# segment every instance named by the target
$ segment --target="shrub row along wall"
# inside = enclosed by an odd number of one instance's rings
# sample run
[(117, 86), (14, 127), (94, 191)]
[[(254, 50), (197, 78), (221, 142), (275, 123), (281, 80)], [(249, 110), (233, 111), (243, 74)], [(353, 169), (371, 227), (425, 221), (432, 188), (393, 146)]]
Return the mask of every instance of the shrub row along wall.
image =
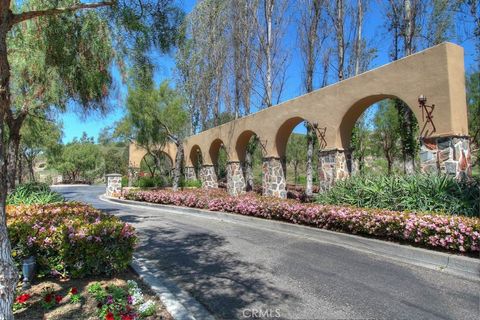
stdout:
[(19, 264), (24, 258), (34, 254), (41, 275), (51, 274), (66, 277), (80, 277), (103, 274), (110, 275), (124, 270), (131, 261), (137, 239), (133, 227), (123, 222), (118, 218), (101, 212), (88, 205), (72, 202), (41, 205), (29, 205), (7, 206), (7, 224), (15, 262)]
[(126, 194), (126, 199), (155, 203), (198, 208), (219, 211), (232, 212), (245, 215), (286, 221), (299, 224), (303, 224), (336, 231), (371, 236), (392, 241), (407, 242), (412, 244), (429, 248), (437, 248), (456, 252), (475, 253), (480, 251), (480, 219), (458, 216), (451, 216), (391, 211), (379, 209), (365, 209), (330, 205), (304, 204), (291, 200), (284, 200), (247, 194), (235, 197), (231, 196), (220, 190), (194, 190), (175, 192), (167, 190), (160, 191), (132, 191)]

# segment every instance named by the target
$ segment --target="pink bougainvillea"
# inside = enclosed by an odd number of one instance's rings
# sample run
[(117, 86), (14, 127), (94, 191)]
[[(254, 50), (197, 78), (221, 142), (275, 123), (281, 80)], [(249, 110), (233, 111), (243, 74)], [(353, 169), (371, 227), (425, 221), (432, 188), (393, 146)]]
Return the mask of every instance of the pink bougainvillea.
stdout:
[(401, 212), (378, 209), (371, 209), (315, 204), (304, 204), (297, 201), (258, 196), (252, 193), (248, 193), (237, 197), (229, 196), (224, 190), (192, 190), (175, 192), (168, 190), (158, 191), (133, 191), (126, 194), (126, 199), (162, 204), (191, 207), (219, 211), (231, 212), (245, 215), (280, 220), (332, 230), (375, 237), (395, 241), (408, 242), (420, 246), (467, 253), (480, 252), (480, 219), (460, 216), (451, 216), (439, 214), (426, 214), (411, 212)]
[(33, 255), (37, 257), (37, 272), (41, 274), (49, 274), (57, 276), (82, 277), (90, 275), (105, 274), (109, 275), (124, 270), (130, 263), (137, 240), (134, 227), (112, 215), (106, 214), (86, 204), (71, 202), (40, 205), (29, 205), (7, 206), (7, 224), (14, 257), (19, 264), (22, 259)]

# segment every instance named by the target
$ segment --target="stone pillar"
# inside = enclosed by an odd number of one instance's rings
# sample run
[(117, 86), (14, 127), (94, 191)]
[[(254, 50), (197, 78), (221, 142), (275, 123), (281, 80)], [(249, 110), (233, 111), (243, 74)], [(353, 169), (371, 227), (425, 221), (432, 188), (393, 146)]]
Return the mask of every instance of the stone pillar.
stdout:
[(471, 177), (471, 155), (469, 141), (468, 137), (464, 136), (451, 136), (447, 137), (425, 138), (421, 139), (420, 162), (421, 172), (426, 173), (443, 173), (451, 175), (460, 180)]
[(212, 165), (203, 165), (200, 172), (200, 177), (202, 184), (202, 188), (206, 189), (213, 188), (218, 188), (218, 182), (215, 170), (215, 167)]
[(119, 197), (121, 196), (122, 188), (122, 175), (113, 173), (114, 174), (107, 174), (106, 176), (107, 184), (106, 191), (106, 195), (109, 197)]
[(284, 169), (282, 165), (281, 159), (276, 157), (269, 157), (263, 159), (263, 166), (262, 168), (263, 172), (262, 183), (263, 191), (263, 195), (281, 198), (287, 198), (286, 186), (286, 182), (284, 174)]
[(230, 195), (237, 195), (246, 192), (246, 184), (243, 172), (243, 167), (240, 161), (231, 161), (227, 163), (227, 190)]
[(192, 166), (187, 166), (184, 168), (185, 180), (188, 181), (192, 181), (197, 180), (196, 171), (195, 173), (195, 168)]
[(319, 158), (318, 173), (320, 185), (320, 190), (323, 191), (327, 190), (334, 185), (337, 180), (341, 180), (349, 177), (352, 170), (351, 152), (348, 150), (332, 149), (334, 150), (325, 150), (319, 152)]

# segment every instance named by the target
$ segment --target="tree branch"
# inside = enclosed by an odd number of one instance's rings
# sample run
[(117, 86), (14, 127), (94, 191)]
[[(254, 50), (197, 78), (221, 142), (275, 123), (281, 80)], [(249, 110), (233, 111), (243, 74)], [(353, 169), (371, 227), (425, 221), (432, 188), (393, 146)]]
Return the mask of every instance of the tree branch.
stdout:
[(74, 6), (62, 8), (54, 8), (42, 10), (37, 10), (29, 11), (17, 14), (14, 15), (11, 21), (11, 25), (14, 25), (24, 21), (43, 16), (50, 16), (59, 14), (67, 12), (71, 12), (83, 9), (92, 9), (101, 7), (110, 6), (115, 2), (105, 1), (103, 2), (91, 3), (79, 4)]

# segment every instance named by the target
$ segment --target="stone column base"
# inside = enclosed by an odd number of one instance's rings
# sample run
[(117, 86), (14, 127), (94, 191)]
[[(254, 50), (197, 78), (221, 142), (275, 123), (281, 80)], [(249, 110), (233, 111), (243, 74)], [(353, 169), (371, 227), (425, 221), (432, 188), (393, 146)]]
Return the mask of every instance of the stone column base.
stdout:
[(122, 192), (122, 175), (120, 174), (107, 174), (106, 177), (107, 182), (106, 195), (110, 197), (120, 197)]
[(213, 188), (218, 188), (218, 182), (217, 177), (215, 171), (215, 167), (212, 165), (203, 165), (201, 170), (200, 173), (200, 177), (202, 184), (202, 188), (206, 189)]
[(237, 195), (246, 192), (246, 184), (243, 172), (242, 164), (238, 161), (232, 161), (227, 163), (227, 190), (229, 194), (233, 195)]
[(192, 181), (197, 180), (196, 172), (194, 167), (186, 166), (184, 169), (185, 180), (188, 181)]
[(322, 191), (328, 190), (332, 186), (334, 185), (337, 180), (341, 180), (349, 177), (352, 171), (351, 151), (347, 150), (334, 149), (332, 150), (319, 151), (319, 158), (318, 173), (319, 177), (320, 189)]
[(284, 170), (282, 164), (281, 159), (273, 157), (268, 158), (264, 158), (263, 161), (263, 168), (262, 166), (263, 174), (262, 181), (263, 195), (281, 198), (287, 198), (286, 186), (286, 182), (284, 174)]
[(450, 136), (448, 137), (425, 138), (421, 139), (420, 162), (421, 172), (426, 173), (442, 173), (450, 175), (460, 180), (470, 178), (472, 173), (471, 162), (471, 156), (469, 138), (464, 136)]

